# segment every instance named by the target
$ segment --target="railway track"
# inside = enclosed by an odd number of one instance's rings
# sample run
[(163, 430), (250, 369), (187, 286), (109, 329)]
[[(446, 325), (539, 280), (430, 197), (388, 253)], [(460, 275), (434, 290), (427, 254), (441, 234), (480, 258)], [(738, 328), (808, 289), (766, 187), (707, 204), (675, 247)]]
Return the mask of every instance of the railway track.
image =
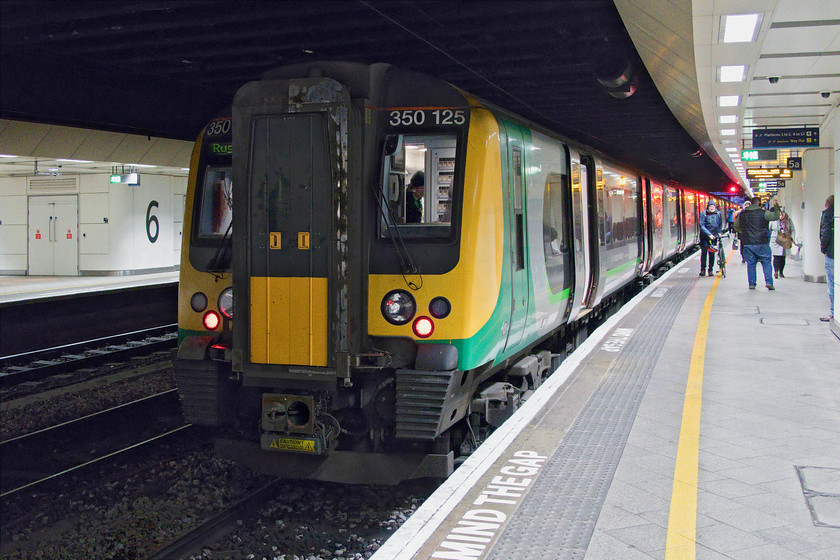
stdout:
[(0, 390), (24, 383), (40, 381), (51, 376), (66, 374), (85, 368), (92, 368), (108, 363), (126, 361), (134, 357), (152, 354), (156, 352), (169, 350), (175, 347), (177, 342), (177, 324), (168, 324), (159, 326), (50, 348), (46, 348), (7, 356), (0, 356)]
[(76, 419), (0, 442), (0, 454), (3, 458), (3, 468), (0, 472), (0, 500), (4, 500), (22, 491), (55, 483), (64, 476), (132, 452), (140, 451), (147, 446), (192, 428), (190, 424), (184, 424), (179, 408), (177, 390), (173, 389)]

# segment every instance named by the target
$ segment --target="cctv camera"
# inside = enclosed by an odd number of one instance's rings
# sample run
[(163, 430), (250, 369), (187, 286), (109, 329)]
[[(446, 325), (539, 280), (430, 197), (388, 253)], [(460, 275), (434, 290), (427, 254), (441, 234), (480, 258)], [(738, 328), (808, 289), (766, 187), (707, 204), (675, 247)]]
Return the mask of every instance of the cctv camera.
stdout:
[(768, 79), (771, 84), (775, 84), (779, 82), (779, 76), (769, 76)]
[(820, 92), (821, 97), (825, 99), (829, 98), (831, 94), (831, 92), (829, 91), (822, 91), (824, 92)]

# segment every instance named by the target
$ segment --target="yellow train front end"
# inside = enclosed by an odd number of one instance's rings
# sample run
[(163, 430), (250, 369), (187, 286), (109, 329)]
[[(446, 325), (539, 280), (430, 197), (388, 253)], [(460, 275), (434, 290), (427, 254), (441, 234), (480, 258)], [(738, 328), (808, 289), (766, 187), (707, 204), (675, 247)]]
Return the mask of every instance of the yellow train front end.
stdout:
[(232, 334), (233, 298), (231, 266), (232, 200), (232, 146), (230, 117), (215, 119), (202, 132), (193, 149), (185, 206), (182, 240), (178, 307), (179, 349), (174, 365), (185, 419), (195, 425), (216, 426), (224, 424), (231, 416), (233, 406), (229, 365)]

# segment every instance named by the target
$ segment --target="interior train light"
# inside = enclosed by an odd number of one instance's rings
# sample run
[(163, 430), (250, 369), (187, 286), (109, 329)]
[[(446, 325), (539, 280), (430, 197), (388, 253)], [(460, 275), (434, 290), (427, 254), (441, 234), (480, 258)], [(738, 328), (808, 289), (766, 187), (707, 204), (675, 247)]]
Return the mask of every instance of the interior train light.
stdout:
[(424, 316), (420, 316), (413, 324), (413, 330), (416, 336), (420, 338), (428, 338), (433, 333), (434, 329), (434, 324), (430, 318)]
[(220, 319), (219, 314), (214, 311), (209, 311), (204, 315), (203, 322), (206, 329), (211, 331), (217, 329), (220, 323)]

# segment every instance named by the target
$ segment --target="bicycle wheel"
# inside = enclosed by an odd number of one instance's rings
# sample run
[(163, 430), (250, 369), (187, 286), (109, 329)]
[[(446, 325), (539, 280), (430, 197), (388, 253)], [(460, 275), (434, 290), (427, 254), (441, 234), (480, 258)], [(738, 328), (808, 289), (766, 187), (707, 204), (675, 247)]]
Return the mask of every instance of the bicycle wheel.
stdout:
[(718, 252), (718, 264), (722, 278), (726, 278), (726, 260), (723, 249), (722, 244)]

